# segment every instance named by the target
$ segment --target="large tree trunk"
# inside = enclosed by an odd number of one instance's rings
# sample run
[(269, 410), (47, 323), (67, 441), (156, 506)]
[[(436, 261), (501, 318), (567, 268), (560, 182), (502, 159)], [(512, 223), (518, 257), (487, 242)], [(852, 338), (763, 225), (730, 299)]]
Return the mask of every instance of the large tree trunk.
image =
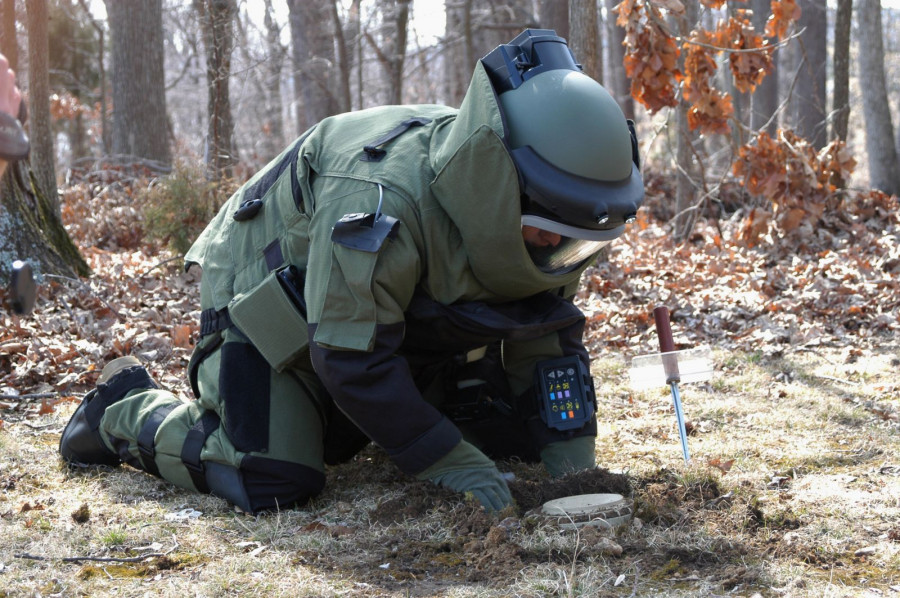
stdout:
[(206, 55), (206, 73), (208, 93), (208, 130), (206, 144), (206, 175), (208, 180), (219, 180), (224, 177), (229, 178), (233, 175), (233, 166), (236, 160), (234, 144), (234, 124), (231, 111), (229, 88), (231, 69), (231, 57), (234, 45), (233, 24), (236, 13), (236, 6), (233, 0), (194, 0), (193, 5), (200, 19), (204, 47)]
[(827, 139), (826, 65), (827, 59), (827, 17), (825, 3), (820, 0), (799, 0), (802, 12), (798, 24), (803, 31), (799, 38), (800, 64), (791, 103), (796, 132), (809, 141), (817, 148), (823, 148)]
[(162, 0), (105, 0), (112, 41), (112, 79), (113, 123), (112, 146), (113, 153), (150, 162), (163, 169), (167, 169), (171, 163), (165, 93), (162, 17)]
[[(0, 181), (0, 286), (6, 286), (12, 261), (20, 259), (30, 262), (39, 272), (70, 276), (91, 274), (89, 268), (63, 227), (60, 217), (55, 181), (51, 188), (53, 195), (52, 200), (27, 162), (11, 163)], [(10, 65), (15, 64), (16, 52), (14, 1), (4, 0), (2, 52), (10, 59)], [(32, 104), (29, 124), (33, 144), (35, 138), (34, 125), (37, 120), (49, 123), (49, 101), (39, 101)], [(48, 81), (47, 58), (30, 62), (29, 80), (33, 85), (36, 80)], [(35, 50), (38, 45), (47, 45), (45, 20), (43, 24), (44, 39), (40, 39), (40, 27), (34, 30), (29, 22), (29, 45), (35, 44)], [(29, 21), (41, 11), (29, 10)], [(30, 95), (35, 93), (32, 86)]]
[(105, 65), (105, 29), (93, 16), (85, 0), (79, 0), (79, 3), (86, 15), (91, 21), (92, 25), (97, 32), (98, 36), (97, 57), (99, 80), (99, 102), (101, 133), (102, 154), (105, 155), (109, 153), (111, 146), (111, 130), (108, 121), (107, 98), (107, 89)]
[(287, 50), (280, 40), (281, 29), (275, 19), (271, 0), (264, 0), (263, 27), (261, 32), (263, 37), (263, 46), (260, 53), (253, 51), (257, 48), (248, 38), (245, 18), (246, 13), (235, 19), (237, 40), (236, 44), (245, 65), (260, 65), (250, 71), (250, 79), (261, 101), (251, 103), (245, 108), (244, 121), (253, 123), (252, 130), (259, 132), (252, 138), (250, 156), (244, 156), (252, 160), (259, 159), (264, 164), (276, 156), (284, 149), (285, 137), (281, 90), (281, 75)]
[[(755, 131), (764, 131), (774, 136), (778, 127), (778, 122), (776, 113), (779, 103), (778, 78), (777, 71), (768, 74), (752, 93), (751, 106), (750, 126)], [(751, 7), (753, 11), (752, 25), (757, 32), (764, 34), (766, 22), (771, 12), (770, 5), (770, 0), (751, 0)], [(779, 52), (774, 52), (772, 58), (777, 70), (779, 60)]]
[(2, 10), (2, 24), (0, 24), (0, 39), (2, 42), (0, 49), (6, 57), (11, 68), (15, 71), (18, 67), (18, 45), (16, 37), (16, 25), (15, 0), (0, 0), (0, 10)]
[[(749, 125), (750, 119), (749, 115), (752, 101), (752, 96), (750, 92), (743, 92), (737, 88), (730, 69), (727, 65), (728, 55), (722, 57), (726, 61), (720, 64), (717, 74), (717, 79), (721, 81), (720, 88), (731, 96), (734, 111), (733, 118), (738, 122)], [(744, 127), (733, 126), (731, 132), (731, 139), (733, 147), (738, 147), (746, 143)], [(734, 15), (740, 10), (747, 8), (744, 0), (727, 0), (727, 15)], [(718, 144), (714, 142), (706, 147)]]
[(335, 43), (338, 71), (338, 82), (336, 96), (338, 112), (347, 112), (351, 110), (351, 88), (350, 83), (353, 60), (350, 48), (347, 42), (347, 37), (354, 38), (354, 30), (359, 28), (358, 1), (352, 5), (346, 28), (341, 21), (338, 8), (338, 0), (331, 0), (331, 7), (332, 20), (335, 33)]
[[(363, 59), (364, 51), (362, 42), (361, 7), (361, 0), (352, 0), (348, 14), (345, 33), (345, 38), (350, 40), (349, 47), (355, 49), (352, 53), (352, 60), (349, 55), (347, 69), (351, 68), (349, 62), (352, 62), (352, 69), (348, 76), (348, 84), (350, 89), (351, 101), (348, 109), (363, 109)], [(349, 84), (351, 73), (355, 74), (355, 95), (353, 91), (353, 86)]]
[(857, 12), (859, 31), (859, 61), (860, 79), (865, 85), (864, 93), (862, 93), (870, 185), (875, 188), (890, 194), (900, 194), (900, 165), (896, 148), (894, 144), (894, 135), (886, 88), (880, 0), (857, 0)]
[(569, 46), (578, 62), (583, 66), (583, 72), (598, 82), (602, 81), (602, 60), (598, 59), (598, 47), (599, 33), (597, 15), (597, 5), (596, 0), (569, 0), (569, 25), (570, 29)]
[(59, 200), (57, 190), (55, 163), (55, 154), (49, 104), (50, 91), (48, 59), (49, 55), (48, 32), (49, 17), (46, 0), (26, 0), (28, 41), (29, 74), (28, 105), (30, 115), (31, 163), (34, 170), (34, 177), (39, 189), (55, 212), (59, 214)]
[(831, 138), (846, 141), (847, 137), (850, 111), (849, 96), (849, 76), (852, 9), (852, 0), (838, 0), (834, 29), (834, 39), (833, 60), (834, 76), (832, 106), (832, 119)]
[(338, 112), (336, 99), (333, 92), (336, 73), (331, 8), (328, 2), (303, 0), (288, 0), (291, 35), (293, 51), (294, 83), (298, 101), (298, 112), (297, 116), (299, 133), (304, 131), (322, 119)]
[(38, 272), (68, 276), (89, 276), (90, 270), (63, 226), (58, 213), (58, 206), (52, 204), (41, 190), (28, 163), (24, 162), (9, 165), (0, 183), (0, 286), (6, 286), (12, 260), (19, 259), (29, 262)]
[[(676, 181), (676, 193), (674, 227), (674, 238), (678, 241), (683, 241), (688, 238), (696, 222), (697, 214), (695, 203), (696, 196), (694, 143), (698, 136), (689, 129), (687, 114), (688, 105), (683, 99), (676, 108), (676, 158), (678, 170)], [(686, 38), (699, 19), (698, 3), (687, 3), (684, 15), (678, 19), (678, 25), (681, 37)]]
[(405, 60), (410, 0), (382, 0), (379, 4), (381, 8), (384, 23), (383, 30), (383, 40), (381, 45), (368, 31), (365, 35), (385, 73), (388, 81), (387, 104), (402, 104), (403, 68)]
[(445, 103), (456, 106), (461, 102), (470, 81), (477, 61), (500, 44), (507, 43), (524, 29), (536, 26), (530, 0), (511, 0), (501, 3), (485, 0), (446, 0), (446, 15), (445, 54), (448, 58), (445, 62), (447, 67), (445, 99)]
[(605, 0), (607, 15), (607, 29), (609, 44), (607, 79), (605, 83), (608, 89), (614, 96), (622, 108), (626, 118), (635, 119), (635, 109), (634, 100), (631, 95), (631, 84), (624, 67), (624, 49), (623, 44), (625, 36), (625, 30), (616, 24), (616, 18), (612, 10), (619, 2), (619, 0)]
[(281, 82), (281, 76), (286, 51), (280, 41), (280, 29), (274, 18), (271, 0), (265, 0), (266, 9), (264, 21), (267, 49), (267, 59), (263, 67), (264, 78), (263, 82), (265, 115), (264, 120), (264, 129), (266, 136), (266, 141), (263, 145), (265, 149), (267, 159), (273, 158), (281, 151), (285, 142), (284, 121), (282, 113)]
[(538, 6), (539, 24), (541, 28), (552, 29), (561, 37), (568, 39), (570, 34), (569, 23), (569, 4), (568, 0), (538, 0)]

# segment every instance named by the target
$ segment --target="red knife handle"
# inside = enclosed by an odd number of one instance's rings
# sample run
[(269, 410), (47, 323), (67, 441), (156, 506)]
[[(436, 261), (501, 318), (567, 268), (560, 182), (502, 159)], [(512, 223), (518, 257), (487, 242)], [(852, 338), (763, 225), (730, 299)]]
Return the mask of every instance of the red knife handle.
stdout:
[[(673, 336), (670, 324), (669, 311), (666, 306), (658, 306), (653, 311), (660, 348), (660, 353), (669, 353), (675, 351)], [(666, 375), (669, 382), (678, 382), (680, 376), (678, 368), (677, 358), (673, 355), (665, 355), (663, 358), (663, 364)]]
[(675, 350), (672, 331), (670, 325), (669, 312), (667, 306), (658, 306), (653, 311), (660, 348), (660, 352), (670, 352)]

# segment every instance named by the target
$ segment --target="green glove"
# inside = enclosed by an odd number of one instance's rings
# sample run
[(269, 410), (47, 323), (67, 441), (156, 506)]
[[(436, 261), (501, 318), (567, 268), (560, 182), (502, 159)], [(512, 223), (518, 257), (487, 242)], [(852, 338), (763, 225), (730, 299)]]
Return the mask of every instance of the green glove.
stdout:
[(569, 440), (552, 443), (543, 448), (540, 454), (542, 462), (552, 477), (559, 477), (568, 473), (593, 468), (595, 464), (595, 436), (584, 436)]
[(461, 441), (454, 449), (427, 469), (415, 476), (420, 480), (429, 480), (434, 483), (458, 492), (466, 493), (470, 492), (488, 511), (497, 511), (512, 504), (512, 499), (505, 481), (501, 476), (495, 464), (478, 449), (466, 441)]

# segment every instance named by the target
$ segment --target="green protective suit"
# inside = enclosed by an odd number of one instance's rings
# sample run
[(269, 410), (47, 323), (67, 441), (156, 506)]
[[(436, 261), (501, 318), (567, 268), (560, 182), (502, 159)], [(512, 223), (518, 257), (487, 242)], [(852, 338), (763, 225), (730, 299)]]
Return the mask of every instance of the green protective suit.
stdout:
[[(596, 436), (596, 419), (577, 431), (558, 432), (541, 423), (534, 388), (535, 363), (568, 354), (590, 361), (581, 341), (584, 318), (570, 300), (584, 267), (561, 275), (542, 273), (530, 261), (522, 238), (519, 181), (504, 143), (504, 124), (488, 76), (479, 63), (460, 110), (432, 105), (382, 107), (326, 118), (288, 148), (230, 198), (189, 251), (186, 262), (202, 266), (203, 337), (192, 358), (189, 377), (198, 400), (184, 403), (161, 389), (136, 390), (106, 410), (100, 428), (104, 439), (124, 460), (184, 487), (216, 493), (251, 511), (301, 501), (319, 492), (324, 484), (324, 464), (345, 460), (373, 440), (407, 473), (418, 474), (446, 455), (465, 437), (491, 457), (515, 456), (536, 461), (551, 444), (557, 470), (569, 441)], [(592, 443), (573, 442), (572, 464), (583, 467), (593, 463)]]

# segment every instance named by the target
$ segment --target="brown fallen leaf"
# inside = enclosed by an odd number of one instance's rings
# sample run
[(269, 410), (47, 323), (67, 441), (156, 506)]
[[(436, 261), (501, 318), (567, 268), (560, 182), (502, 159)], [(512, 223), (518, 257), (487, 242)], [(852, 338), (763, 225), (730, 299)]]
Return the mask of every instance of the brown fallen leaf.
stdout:
[(708, 459), (707, 464), (712, 467), (719, 469), (723, 474), (727, 474), (733, 466), (735, 459), (724, 460), (724, 461), (717, 457), (712, 458)]

